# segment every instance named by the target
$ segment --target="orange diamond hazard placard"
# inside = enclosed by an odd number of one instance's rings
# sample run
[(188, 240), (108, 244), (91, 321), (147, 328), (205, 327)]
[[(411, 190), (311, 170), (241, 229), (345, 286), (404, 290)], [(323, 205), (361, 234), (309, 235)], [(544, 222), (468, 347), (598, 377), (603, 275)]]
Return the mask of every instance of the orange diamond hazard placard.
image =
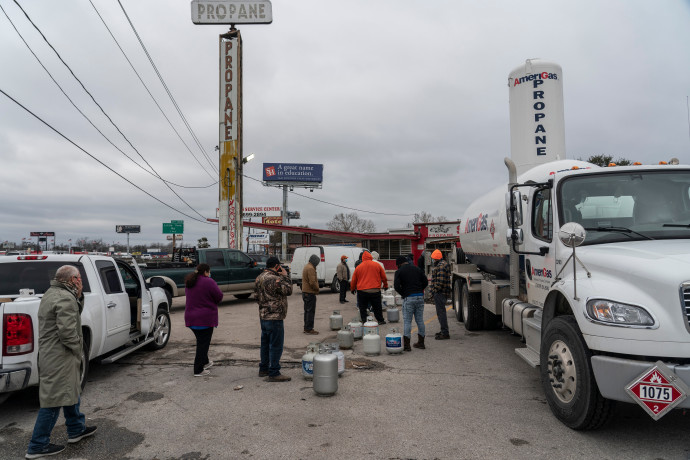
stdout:
[(659, 361), (652, 368), (647, 370), (625, 388), (628, 393), (655, 421), (659, 419), (684, 400), (687, 396), (689, 390), (687, 385), (667, 366), (663, 362)]

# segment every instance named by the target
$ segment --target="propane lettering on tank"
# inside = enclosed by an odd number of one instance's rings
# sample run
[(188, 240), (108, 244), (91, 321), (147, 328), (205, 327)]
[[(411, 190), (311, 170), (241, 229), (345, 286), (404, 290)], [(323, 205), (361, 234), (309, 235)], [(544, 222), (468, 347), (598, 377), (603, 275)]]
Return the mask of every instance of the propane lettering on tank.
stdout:
[[(545, 92), (539, 87), (548, 79), (557, 80), (559, 76), (555, 73), (542, 72), (514, 79), (514, 87), (531, 80), (533, 88), (532, 97), (534, 101), (533, 108), (535, 110), (534, 117), (534, 122), (538, 124), (535, 130), (535, 145), (543, 144), (546, 145), (546, 130), (541, 121), (547, 115), (543, 112), (547, 106), (543, 100)], [(546, 146), (541, 146), (536, 148), (536, 152), (538, 156), (546, 155)]]

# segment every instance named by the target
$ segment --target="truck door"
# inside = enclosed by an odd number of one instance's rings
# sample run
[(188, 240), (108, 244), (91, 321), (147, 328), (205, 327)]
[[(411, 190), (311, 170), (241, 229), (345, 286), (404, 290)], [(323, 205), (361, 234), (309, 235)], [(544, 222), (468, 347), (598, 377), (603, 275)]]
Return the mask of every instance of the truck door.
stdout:
[(222, 249), (212, 249), (214, 250), (205, 249), (203, 253), (206, 259), (206, 263), (211, 267), (211, 278), (214, 279), (222, 291), (229, 291), (229, 274), (228, 263), (226, 262), (225, 253)]
[(126, 343), (129, 337), (130, 328), (132, 324), (132, 316), (129, 297), (123, 286), (122, 280), (114, 263), (110, 260), (96, 260), (96, 266), (101, 283), (103, 287), (103, 294), (105, 306), (105, 326), (106, 334), (104, 351), (109, 351)]
[(249, 289), (253, 288), (256, 277), (264, 270), (259, 267), (255, 267), (252, 259), (244, 253), (240, 251), (229, 251), (227, 254), (228, 260), (230, 283), (235, 284), (242, 284)]
[(530, 228), (525, 230), (525, 252), (538, 252), (545, 247), (549, 250), (544, 256), (532, 254), (525, 255), (525, 271), (528, 302), (543, 307), (547, 295), (550, 289), (555, 273), (555, 256), (552, 242), (553, 238), (554, 218), (551, 188), (546, 187), (533, 190), (529, 218), (526, 223)]
[[(131, 283), (136, 284), (138, 296), (137, 301), (137, 308), (139, 311), (138, 318), (138, 329), (145, 334), (151, 331), (153, 319), (155, 318), (156, 313), (150, 291), (145, 287), (145, 279), (139, 267), (130, 265), (122, 262), (118, 262), (123, 279), (127, 276)], [(139, 309), (139, 303), (141, 306)]]

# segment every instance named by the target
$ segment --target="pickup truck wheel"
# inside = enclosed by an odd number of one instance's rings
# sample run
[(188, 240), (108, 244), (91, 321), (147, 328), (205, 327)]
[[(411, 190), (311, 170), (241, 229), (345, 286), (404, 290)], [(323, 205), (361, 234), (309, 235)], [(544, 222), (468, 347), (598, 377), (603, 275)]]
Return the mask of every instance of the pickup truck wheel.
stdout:
[(340, 283), (338, 279), (337, 280), (337, 276), (338, 275), (334, 276), (331, 286), (331, 291), (334, 293), (339, 293), (340, 291)]
[(87, 381), (87, 377), (89, 368), (89, 344), (85, 341), (82, 347), (81, 359), (80, 368), (80, 385), (82, 390), (84, 389)]
[(152, 334), (154, 340), (147, 347), (151, 350), (158, 350), (164, 348), (168, 343), (170, 336), (170, 328), (171, 326), (169, 312), (160, 307), (157, 311)]
[(463, 283), (461, 297), (462, 309), (462, 313), (466, 330), (471, 331), (481, 330), (484, 325), (484, 317), (483, 308), (481, 305), (481, 298), (479, 293), (470, 293), (469, 288), (467, 283)]
[(608, 420), (613, 408), (613, 401), (605, 399), (599, 392), (590, 363), (591, 354), (584, 341), (574, 316), (560, 316), (555, 318), (547, 325), (541, 342), (540, 357), (540, 374), (542, 386), (550, 409), (556, 418), (571, 429), (578, 430), (592, 430), (600, 427)]
[(461, 297), (462, 287), (462, 283), (460, 279), (455, 279), (454, 286), (452, 294), (453, 303), (453, 307), (455, 311), (455, 315), (458, 322), (463, 322), (462, 307)]
[(245, 293), (243, 294), (235, 294), (234, 296), (238, 299), (248, 299), (251, 295), (251, 293)]

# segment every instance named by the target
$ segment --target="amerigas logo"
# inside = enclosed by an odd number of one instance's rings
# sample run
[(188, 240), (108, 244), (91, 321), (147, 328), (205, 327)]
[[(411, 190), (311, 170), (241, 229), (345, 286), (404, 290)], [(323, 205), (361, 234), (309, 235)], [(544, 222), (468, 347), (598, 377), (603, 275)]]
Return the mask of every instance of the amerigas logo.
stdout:
[(532, 266), (531, 270), (532, 276), (539, 277), (553, 278), (552, 277), (552, 271), (548, 269), (544, 268), (539, 269)]
[(556, 73), (542, 72), (541, 73), (537, 73), (524, 76), (519, 78), (515, 77), (513, 84), (514, 87), (519, 85), (522, 83), (538, 80), (548, 80), (546, 79), (558, 80), (558, 76)]
[(480, 215), (476, 218), (466, 220), (466, 223), (464, 233), (470, 233), (480, 231), (484, 231), (488, 229), (487, 217), (489, 217), (484, 213), (480, 213)]

